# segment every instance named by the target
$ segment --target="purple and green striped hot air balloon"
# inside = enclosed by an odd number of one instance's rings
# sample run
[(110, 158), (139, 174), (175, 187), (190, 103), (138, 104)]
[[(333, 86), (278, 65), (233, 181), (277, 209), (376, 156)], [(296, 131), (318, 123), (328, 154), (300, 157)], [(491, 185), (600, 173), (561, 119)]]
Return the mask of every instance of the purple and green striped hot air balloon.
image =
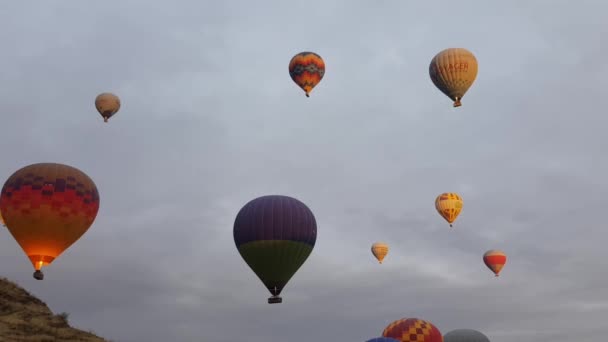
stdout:
[(235, 220), (233, 233), (236, 246), (243, 259), (261, 280), (272, 295), (268, 300), (268, 304), (281, 303), (282, 299), (279, 295), (288, 282), (306, 260), (313, 250), (316, 241), (317, 231), (316, 221), (312, 212), (305, 204), (294, 198), (278, 195), (271, 195), (257, 198), (247, 203), (238, 213)]

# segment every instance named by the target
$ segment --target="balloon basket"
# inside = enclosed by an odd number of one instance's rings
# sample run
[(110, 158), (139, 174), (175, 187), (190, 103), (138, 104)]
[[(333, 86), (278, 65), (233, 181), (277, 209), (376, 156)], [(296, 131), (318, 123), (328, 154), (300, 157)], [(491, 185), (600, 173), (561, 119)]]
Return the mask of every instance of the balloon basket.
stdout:
[(282, 303), (282, 298), (277, 296), (273, 296), (273, 297), (268, 298), (268, 304), (271, 304)]

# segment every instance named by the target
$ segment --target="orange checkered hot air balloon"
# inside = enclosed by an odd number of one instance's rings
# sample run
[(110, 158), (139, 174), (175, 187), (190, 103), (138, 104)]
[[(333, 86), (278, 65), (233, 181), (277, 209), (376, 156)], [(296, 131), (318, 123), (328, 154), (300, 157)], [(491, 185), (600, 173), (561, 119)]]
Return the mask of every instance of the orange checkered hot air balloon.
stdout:
[(469, 51), (463, 48), (448, 48), (438, 53), (432, 60), (429, 66), (429, 74), (432, 81), (437, 88), (447, 96), (454, 101), (453, 106), (457, 107), (461, 106), (461, 100), (475, 80), (478, 72), (478, 64), (474, 55)]
[(507, 257), (505, 253), (499, 250), (489, 250), (483, 255), (483, 260), (486, 266), (494, 273), (497, 278), (500, 272), (506, 263)]
[(443, 193), (437, 197), (435, 201), (435, 206), (437, 211), (450, 225), (451, 228), (453, 223), (456, 219), (462, 210), (463, 206), (463, 200), (458, 194), (454, 193)]
[(42, 267), (50, 264), (85, 233), (95, 220), (99, 207), (99, 195), (95, 184), (85, 173), (73, 167), (67, 165), (51, 163), (40, 163), (27, 166), (17, 171), (7, 179), (3, 187), (0, 196), (0, 211), (4, 218), (7, 228), (29, 258), (35, 269), (34, 278), (39, 280), (43, 279)]
[(311, 52), (302, 52), (295, 55), (291, 60), (289, 64), (289, 72), (292, 79), (296, 84), (304, 90), (307, 97), (308, 97), (313, 88), (322, 80), (325, 72), (325, 64), (322, 58), (318, 54)]
[(393, 322), (385, 328), (382, 334), (383, 337), (390, 337), (402, 342), (443, 342), (443, 337), (439, 330), (430, 322), (416, 318), (404, 318)]
[(381, 242), (377, 242), (372, 245), (371, 250), (372, 253), (376, 258), (381, 265), (383, 261), (383, 260), (386, 256), (389, 250), (389, 248), (387, 244)]
[(108, 122), (109, 118), (116, 114), (120, 108), (121, 102), (119, 98), (115, 95), (111, 93), (102, 93), (97, 96), (95, 100), (95, 106), (99, 113), (103, 118), (104, 122)]

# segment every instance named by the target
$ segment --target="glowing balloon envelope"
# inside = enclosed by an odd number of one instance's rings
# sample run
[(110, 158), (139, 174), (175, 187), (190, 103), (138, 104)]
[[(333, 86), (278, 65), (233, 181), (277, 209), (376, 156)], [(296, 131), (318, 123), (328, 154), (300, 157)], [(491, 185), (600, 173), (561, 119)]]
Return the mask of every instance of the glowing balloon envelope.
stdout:
[(311, 210), (303, 203), (296, 199), (286, 196), (272, 195), (257, 198), (249, 202), (240, 210), (235, 219), (233, 233), (236, 246), (239, 252), (245, 261), (264, 284), (273, 296), (267, 301), (271, 304), (281, 303), (282, 299), (279, 295), (287, 283), (303, 264), (311, 253), (316, 242), (317, 230), (316, 220)]
[(443, 342), (443, 338), (439, 330), (430, 322), (416, 318), (404, 318), (393, 322), (386, 327), (381, 336), (394, 338), (402, 342)]
[(291, 60), (289, 64), (289, 70), (290, 76), (295, 83), (304, 90), (307, 97), (308, 97), (313, 88), (321, 81), (325, 73), (325, 64), (322, 58), (318, 54), (311, 52), (302, 52), (295, 55)]
[(121, 104), (120, 99), (115, 95), (111, 93), (102, 93), (97, 96), (95, 100), (95, 106), (98, 111), (103, 118), (104, 122), (108, 122), (109, 118), (111, 117), (119, 111)]
[(471, 329), (457, 329), (449, 332), (444, 335), (444, 342), (490, 342), (489, 338), (482, 333), (478, 331)]
[(478, 64), (474, 55), (468, 50), (461, 48), (448, 48), (438, 53), (432, 60), (429, 66), (429, 74), (432, 81), (437, 88), (447, 96), (454, 101), (453, 107), (457, 107), (461, 106), (461, 100), (475, 80), (478, 72)]
[(2, 189), (0, 197), (0, 211), (3, 216), (7, 228), (29, 258), (36, 271), (33, 277), (39, 280), (43, 279), (41, 268), (50, 264), (85, 233), (95, 220), (99, 207), (100, 200), (97, 188), (93, 181), (83, 172), (73, 167), (67, 165), (51, 163), (40, 163), (27, 166), (17, 171), (7, 179)]
[(461, 212), (463, 207), (463, 200), (458, 194), (454, 193), (444, 193), (436, 197), (435, 203), (435, 207), (437, 211), (450, 225), (452, 228), (452, 224), (457, 218)]
[(494, 273), (497, 278), (500, 272), (506, 263), (507, 257), (505, 253), (500, 250), (489, 250), (484, 254), (483, 259), (486, 266)]
[(381, 265), (383, 261), (389, 250), (389, 248), (387, 244), (381, 242), (377, 242), (372, 245), (371, 250), (372, 253), (376, 258)]

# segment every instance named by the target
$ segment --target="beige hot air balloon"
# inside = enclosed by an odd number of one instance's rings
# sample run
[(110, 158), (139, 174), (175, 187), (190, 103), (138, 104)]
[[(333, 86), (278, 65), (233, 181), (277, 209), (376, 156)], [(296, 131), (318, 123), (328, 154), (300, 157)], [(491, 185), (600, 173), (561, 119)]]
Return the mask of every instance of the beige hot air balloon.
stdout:
[(376, 257), (380, 264), (382, 264), (383, 260), (387, 254), (389, 249), (388, 245), (384, 243), (380, 242), (377, 242), (372, 245), (371, 250), (372, 254)]
[(95, 106), (98, 111), (104, 119), (104, 122), (107, 122), (109, 118), (113, 116), (120, 109), (121, 103), (119, 98), (115, 95), (111, 93), (102, 93), (97, 96), (95, 100)]
[(454, 193), (444, 193), (436, 197), (435, 206), (437, 211), (450, 225), (452, 228), (452, 224), (456, 219), (460, 213), (463, 207), (463, 200), (458, 194)]
[(463, 48), (448, 48), (438, 53), (432, 60), (429, 67), (429, 73), (432, 81), (437, 88), (454, 101), (453, 107), (457, 107), (461, 106), (461, 100), (475, 80), (478, 72), (478, 64), (474, 55), (469, 51)]

